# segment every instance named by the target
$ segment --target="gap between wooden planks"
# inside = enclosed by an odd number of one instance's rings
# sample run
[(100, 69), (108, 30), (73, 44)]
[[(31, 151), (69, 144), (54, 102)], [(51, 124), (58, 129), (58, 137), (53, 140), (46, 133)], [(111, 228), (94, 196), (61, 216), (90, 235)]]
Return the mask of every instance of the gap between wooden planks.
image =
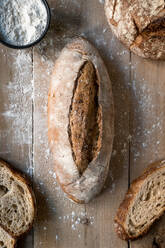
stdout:
[[(113, 220), (116, 209), (128, 186), (128, 160), (129, 156), (128, 147), (128, 141), (129, 131), (128, 127), (129, 117), (129, 103), (127, 82), (129, 82), (130, 69), (123, 69), (125, 65), (129, 65), (129, 54), (114, 38), (109, 31), (106, 22), (104, 15), (103, 6), (99, 1), (85, 1), (81, 2), (73, 1), (56, 1), (56, 3), (52, 2), (49, 3), (54, 9), (54, 14), (52, 20), (52, 27), (44, 43), (34, 49), (34, 158), (35, 170), (34, 175), (36, 188), (38, 188), (39, 212), (39, 217), (34, 234), (34, 247), (57, 247), (62, 248), (69, 247), (73, 248), (80, 247), (94, 247), (98, 248), (109, 247), (128, 247), (126, 243), (117, 238), (116, 234), (114, 233)], [(106, 189), (100, 196), (88, 205), (77, 205), (64, 198), (63, 194), (60, 190), (58, 185), (54, 179), (53, 168), (53, 163), (49, 153), (47, 157), (45, 151), (49, 151), (47, 141), (47, 114), (45, 108), (47, 105), (47, 97), (51, 72), (54, 62), (64, 45), (73, 37), (80, 33), (86, 37), (98, 48), (106, 63), (113, 83), (114, 96), (116, 112), (116, 133), (114, 149), (114, 153)], [(85, 218), (87, 218), (88, 225), (79, 223)], [(43, 191), (43, 197), (40, 195)]]

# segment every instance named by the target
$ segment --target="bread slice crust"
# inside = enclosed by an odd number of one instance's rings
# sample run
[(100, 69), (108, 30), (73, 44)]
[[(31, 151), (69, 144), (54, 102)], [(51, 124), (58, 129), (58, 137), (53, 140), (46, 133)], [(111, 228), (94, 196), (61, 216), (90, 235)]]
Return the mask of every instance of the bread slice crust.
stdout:
[[(112, 148), (114, 133), (114, 109), (111, 84), (108, 73), (102, 60), (96, 49), (86, 40), (82, 38), (76, 38), (63, 49), (55, 64), (54, 71), (52, 77), (48, 100), (48, 134), (50, 147), (52, 151), (54, 159), (54, 165), (57, 178), (63, 190), (70, 199), (78, 203), (87, 203), (99, 193), (103, 187), (105, 181), (108, 173), (110, 159)], [(88, 164), (87, 168), (80, 174), (72, 155), (71, 143), (70, 145), (68, 134), (69, 111), (73, 96), (73, 91), (75, 82), (83, 65), (88, 61), (92, 63), (96, 71), (99, 88), (98, 91), (98, 103), (101, 110), (102, 122), (100, 133), (100, 144), (99, 151), (96, 157)]]
[(114, 220), (115, 224), (115, 229), (119, 237), (124, 240), (134, 240), (146, 234), (149, 230), (152, 224), (158, 219), (162, 216), (165, 211), (165, 208), (163, 209), (162, 210), (153, 223), (149, 224), (148, 227), (137, 235), (131, 235), (127, 232), (125, 224), (128, 213), (128, 211), (132, 205), (138, 192), (140, 191), (143, 184), (145, 180), (156, 172), (157, 172), (165, 168), (165, 160), (160, 161), (155, 163), (153, 163), (147, 167), (143, 174), (136, 179), (131, 183), (130, 187), (127, 192), (123, 201), (118, 208), (116, 216)]

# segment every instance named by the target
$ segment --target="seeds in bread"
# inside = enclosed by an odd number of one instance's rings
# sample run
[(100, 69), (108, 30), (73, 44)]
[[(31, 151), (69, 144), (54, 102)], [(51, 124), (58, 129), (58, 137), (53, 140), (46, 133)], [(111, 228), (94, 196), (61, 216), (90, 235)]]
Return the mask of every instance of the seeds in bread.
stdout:
[(16, 240), (1, 227), (0, 228), (0, 248), (14, 248), (15, 246)]
[(144, 0), (146, 1), (140, 0), (133, 1), (123, 0), (105, 0), (105, 11), (107, 18), (109, 24), (112, 30), (119, 39), (133, 52), (140, 56), (145, 58), (156, 59), (165, 59), (165, 4), (164, 0)]
[(95, 48), (86, 40), (78, 37), (65, 47), (56, 61), (52, 77), (48, 102), (48, 133), (50, 146), (54, 157), (54, 165), (57, 178), (63, 190), (67, 195), (71, 199), (78, 203), (87, 203), (99, 193), (103, 187), (108, 173), (114, 134), (114, 113), (111, 83), (105, 66), (100, 56)]
[(10, 169), (8, 165), (4, 162), (0, 160), (0, 226), (10, 234), (14, 237), (18, 237), (26, 232), (31, 228), (34, 218), (35, 211), (34, 204), (34, 199), (32, 195), (31, 191), (24, 178), (17, 173)]
[(120, 238), (125, 239), (135, 239), (144, 234), (148, 231), (150, 227), (154, 222), (157, 219), (164, 213), (165, 209), (165, 161), (163, 161), (158, 163), (150, 165), (148, 169), (144, 173), (143, 175), (138, 178), (131, 184), (130, 188), (127, 193), (124, 200), (121, 204), (117, 212), (115, 220), (115, 228)]

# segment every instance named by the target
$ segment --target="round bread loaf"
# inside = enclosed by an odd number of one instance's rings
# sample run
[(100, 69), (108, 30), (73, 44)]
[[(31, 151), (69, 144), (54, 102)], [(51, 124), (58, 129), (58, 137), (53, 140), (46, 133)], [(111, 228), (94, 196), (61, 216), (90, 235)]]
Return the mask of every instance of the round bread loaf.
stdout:
[(165, 58), (165, 0), (130, 0), (105, 0), (105, 11), (107, 18), (109, 24), (112, 30), (115, 34), (130, 50), (136, 54), (145, 58), (155, 59), (159, 59), (164, 60)]

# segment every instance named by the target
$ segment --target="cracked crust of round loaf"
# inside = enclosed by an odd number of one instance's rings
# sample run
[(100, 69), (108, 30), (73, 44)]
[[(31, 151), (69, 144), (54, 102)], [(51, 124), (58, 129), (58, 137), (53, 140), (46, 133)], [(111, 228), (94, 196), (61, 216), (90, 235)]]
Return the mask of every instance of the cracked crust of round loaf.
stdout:
[(105, 0), (105, 13), (109, 24), (113, 32), (121, 42), (127, 46), (130, 50), (139, 56), (150, 59), (159, 60), (165, 60), (165, 28), (164, 23), (162, 28), (163, 32), (158, 32), (154, 35), (149, 33), (151, 32), (145, 33), (146, 29), (153, 23), (157, 21), (165, 19), (165, 4), (164, 0), (154, 0), (156, 1), (148, 0), (145, 1), (141, 0), (130, 0), (132, 1), (124, 0)]

